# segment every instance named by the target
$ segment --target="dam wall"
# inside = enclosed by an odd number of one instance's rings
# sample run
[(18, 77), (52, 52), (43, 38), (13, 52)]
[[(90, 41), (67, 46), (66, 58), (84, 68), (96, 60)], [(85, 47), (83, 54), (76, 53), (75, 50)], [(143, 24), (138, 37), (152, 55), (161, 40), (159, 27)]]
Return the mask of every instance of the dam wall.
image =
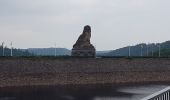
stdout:
[(20, 57), (18, 58), (0, 58), (0, 87), (15, 86), (21, 86), (54, 85), (78, 85), (99, 84), (117, 84), (136, 83), (159, 82), (170, 82), (170, 58), (42, 58), (24, 58)]

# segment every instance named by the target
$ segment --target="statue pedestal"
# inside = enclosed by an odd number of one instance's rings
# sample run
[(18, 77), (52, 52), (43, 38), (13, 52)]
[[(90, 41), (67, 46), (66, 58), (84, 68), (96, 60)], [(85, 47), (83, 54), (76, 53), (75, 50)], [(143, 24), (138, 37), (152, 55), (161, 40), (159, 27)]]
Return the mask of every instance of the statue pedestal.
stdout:
[(95, 57), (96, 56), (96, 52), (95, 48), (91, 49), (72, 49), (72, 56), (77, 57)]

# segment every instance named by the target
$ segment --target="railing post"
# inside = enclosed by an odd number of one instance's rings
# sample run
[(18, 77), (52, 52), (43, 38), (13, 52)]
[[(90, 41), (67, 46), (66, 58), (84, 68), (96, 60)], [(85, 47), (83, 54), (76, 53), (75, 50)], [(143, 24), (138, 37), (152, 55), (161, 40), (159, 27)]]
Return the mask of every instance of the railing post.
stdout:
[(170, 91), (168, 91), (168, 100), (170, 99)]
[(159, 95), (159, 99), (157, 100), (162, 100), (160, 96)]

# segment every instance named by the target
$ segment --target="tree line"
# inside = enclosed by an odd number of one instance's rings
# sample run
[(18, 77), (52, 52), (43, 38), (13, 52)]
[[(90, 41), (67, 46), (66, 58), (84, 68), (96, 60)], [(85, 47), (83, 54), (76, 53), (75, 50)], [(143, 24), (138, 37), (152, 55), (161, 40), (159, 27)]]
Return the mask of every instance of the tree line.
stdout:
[[(13, 48), (12, 48), (12, 56), (32, 56), (34, 55), (30, 53), (26, 50), (24, 50)], [(5, 47), (7, 46), (3, 47), (1, 44), (0, 46), (0, 56), (11, 56), (11, 48)]]

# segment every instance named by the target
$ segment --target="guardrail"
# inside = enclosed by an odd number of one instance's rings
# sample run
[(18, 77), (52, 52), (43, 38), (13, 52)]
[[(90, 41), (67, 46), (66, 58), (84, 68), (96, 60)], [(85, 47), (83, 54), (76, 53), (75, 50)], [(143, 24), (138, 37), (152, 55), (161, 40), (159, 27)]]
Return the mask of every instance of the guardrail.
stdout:
[(168, 87), (164, 89), (153, 94), (146, 97), (140, 100), (170, 100), (170, 87)]

